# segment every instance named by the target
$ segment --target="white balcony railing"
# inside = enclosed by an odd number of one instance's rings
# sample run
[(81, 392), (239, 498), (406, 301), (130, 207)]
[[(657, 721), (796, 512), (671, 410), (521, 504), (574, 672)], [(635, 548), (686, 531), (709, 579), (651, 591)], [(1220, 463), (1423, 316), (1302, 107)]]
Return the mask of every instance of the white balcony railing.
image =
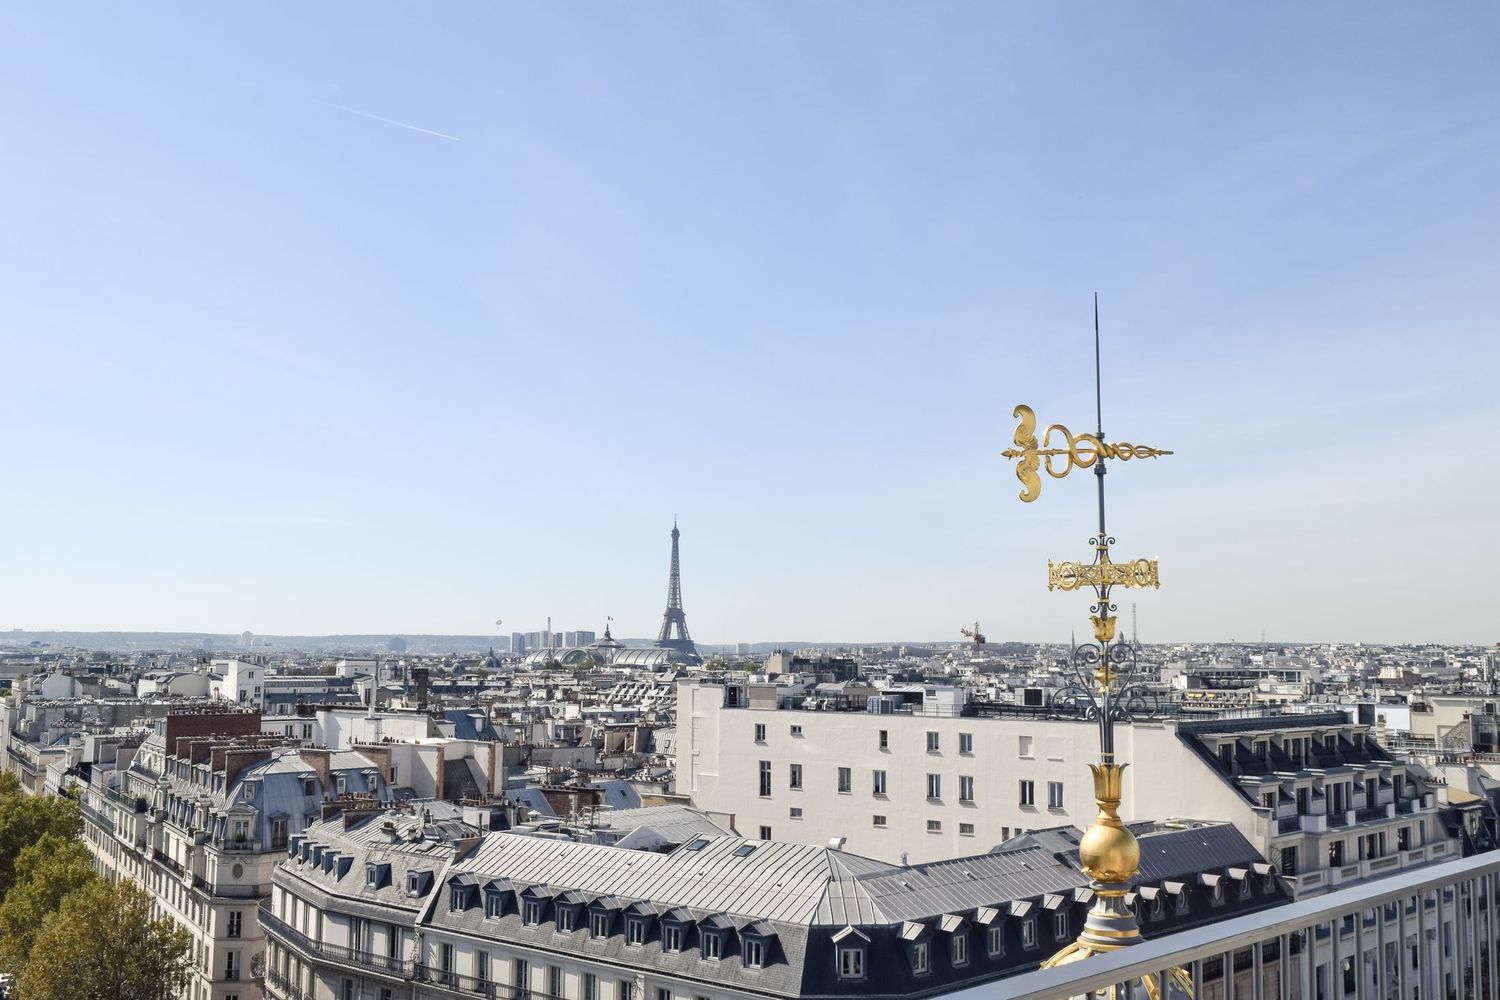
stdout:
[(1075, 964), (1009, 978), (951, 995), (969, 1000), (1053, 1000), (1082, 996), (1175, 969), (1186, 970), (1199, 1000), (1428, 1000), (1500, 997), (1500, 851), (1401, 872), (1261, 912), (1162, 937)]

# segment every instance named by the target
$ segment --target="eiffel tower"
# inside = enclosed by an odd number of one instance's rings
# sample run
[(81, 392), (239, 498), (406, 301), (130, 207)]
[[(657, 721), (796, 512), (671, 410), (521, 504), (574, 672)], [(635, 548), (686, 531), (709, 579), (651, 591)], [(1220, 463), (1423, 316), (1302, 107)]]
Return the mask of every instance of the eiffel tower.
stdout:
[[(671, 534), (672, 548), (670, 569), (668, 603), (656, 643), (657, 647), (677, 651), (695, 660), (699, 658), (696, 648), (688, 633), (681, 597), (679, 555), (679, 540), (680, 534), (675, 521)], [(673, 638), (674, 626), (676, 634)]]

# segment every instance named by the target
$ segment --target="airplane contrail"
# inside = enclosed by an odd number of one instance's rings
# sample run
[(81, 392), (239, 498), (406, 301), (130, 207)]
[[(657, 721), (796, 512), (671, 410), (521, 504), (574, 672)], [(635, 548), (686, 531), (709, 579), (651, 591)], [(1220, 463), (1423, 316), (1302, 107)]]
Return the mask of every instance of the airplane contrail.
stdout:
[(456, 142), (461, 141), (459, 137), (415, 125), (343, 105), (320, 101), (326, 106), (359, 116), (428, 135)]

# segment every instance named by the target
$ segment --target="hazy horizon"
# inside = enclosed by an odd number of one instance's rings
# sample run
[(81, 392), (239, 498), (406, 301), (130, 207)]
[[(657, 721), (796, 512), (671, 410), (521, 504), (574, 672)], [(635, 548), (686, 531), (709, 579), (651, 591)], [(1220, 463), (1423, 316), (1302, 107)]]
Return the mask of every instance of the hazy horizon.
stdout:
[(1459, 561), (1484, 563), (1500, 469), (1483, 451), (1500, 420), (1492, 295), (1500, 280), (1498, 8), (1326, 5), (689, 4), (372, 6), (13, 5), (0, 12), (0, 165), (8, 238), (0, 248), (6, 442), (0, 626), (179, 621), (271, 633), (390, 633), (394, 620), (432, 634), (536, 631), (546, 622), (654, 636), (666, 601), (670, 527), (680, 518), (686, 619), (693, 635), (947, 635), (978, 619), (990, 636), (1061, 640), (1087, 628), (1087, 597), (1045, 591), (1046, 560), (1087, 559), (1094, 525), (1091, 476), (1050, 481), (1028, 506), (1005, 459), (1019, 401), (1079, 432), (1093, 424), (1092, 294), (1101, 294), (1106, 437), (1175, 450), (1174, 456), (1113, 466), (1107, 485), (1116, 558), (1160, 557), (1162, 590), (1135, 594), (1142, 637), (1338, 636), (1332, 641), (1494, 643), (1500, 624)]

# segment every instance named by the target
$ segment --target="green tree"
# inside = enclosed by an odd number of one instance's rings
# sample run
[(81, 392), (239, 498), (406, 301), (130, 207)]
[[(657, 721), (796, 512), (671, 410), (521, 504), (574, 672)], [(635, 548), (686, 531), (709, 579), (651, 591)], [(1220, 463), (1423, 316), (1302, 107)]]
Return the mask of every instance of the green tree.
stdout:
[(76, 840), (82, 833), (82, 823), (78, 804), (74, 799), (52, 796), (30, 796), (18, 794), (10, 796), (0, 795), (0, 898), (9, 891), (13, 882), (15, 864), (23, 848), (35, 843), (48, 833), (66, 840)]
[(128, 878), (114, 885), (98, 878), (64, 900), (61, 907), (46, 919), (37, 935), (20, 982), (19, 1000), (174, 1000), (185, 995), (190, 968), (191, 936), (171, 920), (153, 918), (150, 895)]
[(18, 796), (22, 794), (21, 786), (18, 778), (15, 773), (9, 770), (0, 771), (0, 799), (6, 799)]
[(45, 919), (59, 908), (67, 897), (99, 878), (92, 868), (90, 852), (80, 841), (63, 839), (48, 832), (35, 843), (24, 847), (15, 861), (13, 885), (0, 903), (0, 970), (19, 976), (23, 973), (33, 942)]

